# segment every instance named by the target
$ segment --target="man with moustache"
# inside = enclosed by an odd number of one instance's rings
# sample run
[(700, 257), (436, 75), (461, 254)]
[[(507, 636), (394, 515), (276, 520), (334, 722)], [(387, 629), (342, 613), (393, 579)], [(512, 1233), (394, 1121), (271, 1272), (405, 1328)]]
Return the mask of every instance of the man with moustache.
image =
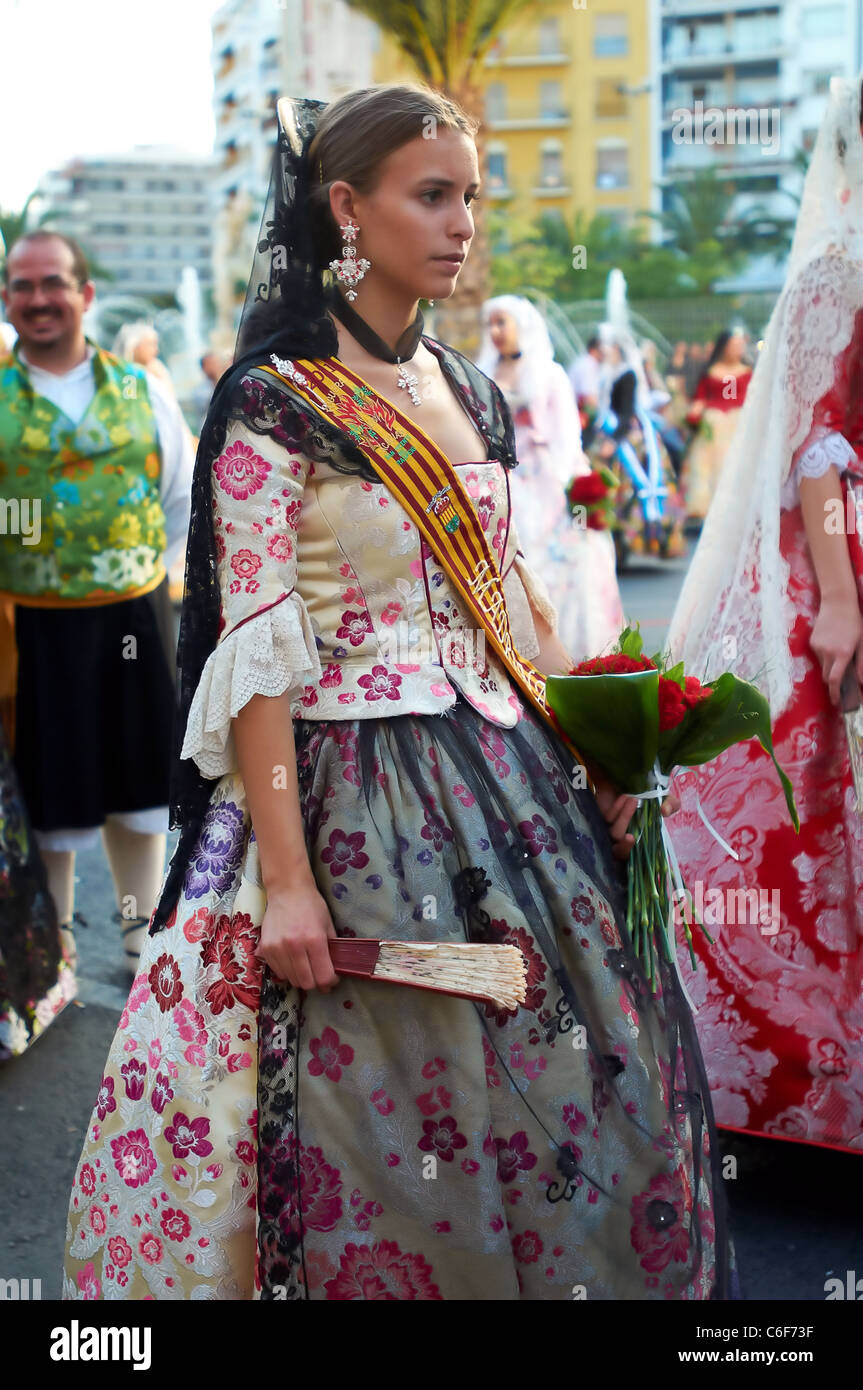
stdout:
[(191, 441), (176, 402), (138, 366), (121, 361), (86, 339), (82, 319), (95, 293), (80, 246), (57, 231), (40, 230), (23, 235), (9, 251), (4, 270), (3, 300), (19, 339), (0, 361), (0, 495), (5, 501), (5, 525), (0, 536), (0, 599), (13, 600), (17, 668), (15, 763), (68, 948), (72, 952), (75, 851), (94, 845), (101, 829), (113, 877), (128, 964), (133, 971), (163, 876), (174, 687), (174, 638), (165, 572), (186, 541), (193, 462)]

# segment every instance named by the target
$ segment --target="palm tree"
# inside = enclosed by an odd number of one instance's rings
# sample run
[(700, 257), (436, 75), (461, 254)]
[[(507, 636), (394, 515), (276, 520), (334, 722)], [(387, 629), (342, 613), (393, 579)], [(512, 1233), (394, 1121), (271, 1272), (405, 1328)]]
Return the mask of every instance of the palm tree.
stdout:
[(738, 262), (754, 252), (772, 251), (775, 255), (788, 247), (794, 221), (780, 217), (761, 204), (752, 206), (740, 215), (735, 215), (734, 210), (739, 191), (733, 180), (714, 169), (696, 170), (691, 177), (671, 184), (671, 205), (662, 212), (646, 212), (645, 215), (659, 222), (666, 234), (666, 244), (688, 256), (696, 254), (700, 246), (710, 241), (719, 242), (733, 262)]
[[(31, 203), (41, 196), (38, 190), (34, 190), (27, 197), (19, 212), (6, 211), (0, 208), (0, 263), (2, 263), (14, 243), (25, 231), (30, 230), (31, 219), (28, 214)], [(101, 265), (95, 257), (87, 251), (86, 246), (82, 246), (88, 265), (90, 278), (111, 282), (115, 279), (114, 274)], [(33, 230), (51, 230), (50, 224), (54, 215), (50, 211), (41, 213), (36, 220)]]
[[(410, 61), (421, 79), (460, 104), (467, 111), (481, 121), (485, 111), (480, 71), (483, 62), (503, 29), (522, 13), (537, 7), (537, 0), (419, 0), (411, 5), (400, 0), (345, 0), (349, 7), (368, 16), (391, 38)], [(471, 253), (462, 272), (455, 295), (439, 305), (436, 326), (441, 338), (469, 353), (478, 346), (481, 303), (487, 298), (490, 278), (490, 257), (487, 231), (479, 215)], [(482, 127), (476, 140), (481, 172), (485, 166), (485, 141)]]

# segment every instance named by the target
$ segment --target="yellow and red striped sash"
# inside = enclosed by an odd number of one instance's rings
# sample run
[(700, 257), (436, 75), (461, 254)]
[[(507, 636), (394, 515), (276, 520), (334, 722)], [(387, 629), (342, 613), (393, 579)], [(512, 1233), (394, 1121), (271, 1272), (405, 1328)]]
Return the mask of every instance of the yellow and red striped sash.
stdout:
[(420, 427), (380, 396), (360, 377), (335, 358), (286, 361), (274, 358), (280, 370), (266, 367), (262, 369), (285, 382), (324, 417), (354, 439), (381, 479), (410, 517), (454, 585), (462, 601), (485, 632), (501, 662), (527, 698), (580, 763), (584, 760), (558, 725), (545, 701), (545, 676), (517, 651), (512, 639), (500, 571), (472, 503), (450, 461)]

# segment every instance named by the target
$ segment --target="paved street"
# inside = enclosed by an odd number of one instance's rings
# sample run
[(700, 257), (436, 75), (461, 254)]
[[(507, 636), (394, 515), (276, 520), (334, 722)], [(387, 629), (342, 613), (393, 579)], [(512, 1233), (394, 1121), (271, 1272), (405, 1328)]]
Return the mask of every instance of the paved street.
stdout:
[[(111, 922), (113, 903), (109, 874), (100, 849), (79, 856), (76, 905), (91, 925), (78, 933), (82, 1005), (68, 1010), (21, 1060), (0, 1067), (0, 1172), (0, 1277), (41, 1279), (43, 1298), (58, 1298), (68, 1193), (107, 1050), (126, 996), (127, 980), (117, 926)], [(851, 1271), (863, 1277), (863, 1160), (806, 1146), (725, 1136), (722, 1150), (736, 1159), (737, 1177), (726, 1182), (744, 1297), (751, 1300), (823, 1300), (825, 1279)], [(648, 561), (626, 572), (621, 583), (627, 617), (640, 620), (648, 651), (660, 647), (687, 562), (679, 561), (662, 566)]]

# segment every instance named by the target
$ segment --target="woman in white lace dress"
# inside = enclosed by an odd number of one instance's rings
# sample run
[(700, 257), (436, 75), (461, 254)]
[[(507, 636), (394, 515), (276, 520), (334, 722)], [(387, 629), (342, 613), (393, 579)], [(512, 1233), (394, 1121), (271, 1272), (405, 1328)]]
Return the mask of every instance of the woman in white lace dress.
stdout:
[[(863, 1150), (863, 818), (856, 806), (848, 741), (841, 711), (863, 676), (863, 171), (859, 85), (836, 81), (809, 171), (785, 289), (776, 306), (707, 522), (673, 620), (670, 639), (674, 655), (701, 678), (729, 668), (760, 685), (769, 699), (777, 757), (791, 777), (802, 826), (798, 837), (790, 825), (781, 790), (756, 744), (740, 744), (702, 770), (691, 770), (677, 780), (684, 808), (670, 829), (685, 874), (704, 905), (704, 922), (717, 944), (697, 943), (701, 968), (688, 979), (720, 1126), (851, 1150)], [(733, 860), (704, 827), (695, 793), (708, 817), (740, 857)]]
[(556, 363), (547, 327), (537, 308), (527, 299), (506, 294), (487, 301), (483, 308), (484, 338), (477, 366), (496, 381), (508, 403), (515, 427), (518, 464), (509, 481), (513, 507), (526, 560), (544, 580), (557, 613), (561, 639), (575, 661), (600, 653), (614, 643), (623, 625), (623, 612), (616, 574), (614, 546), (610, 531), (589, 529), (573, 520), (566, 503), (565, 488), (574, 477), (590, 475), (590, 466), (582, 448), (580, 424), (572, 389), (562, 366)]

